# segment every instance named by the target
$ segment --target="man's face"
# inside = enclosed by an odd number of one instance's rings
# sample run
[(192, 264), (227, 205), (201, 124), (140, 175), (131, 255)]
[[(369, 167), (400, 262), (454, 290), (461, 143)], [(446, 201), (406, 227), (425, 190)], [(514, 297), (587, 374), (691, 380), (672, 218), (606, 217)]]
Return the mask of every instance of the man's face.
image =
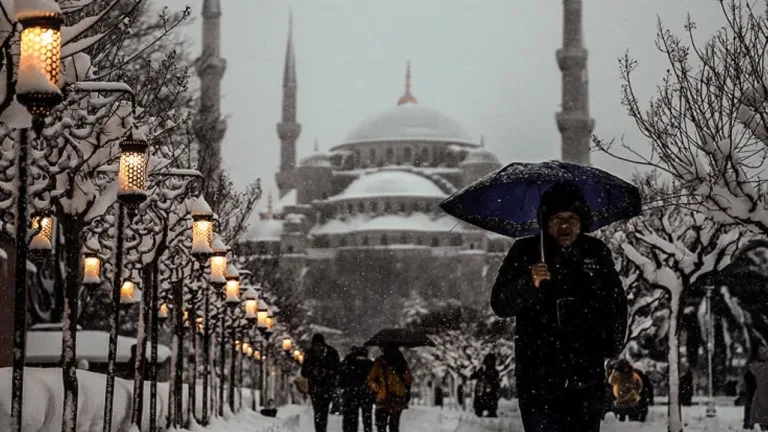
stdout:
[(312, 346), (313, 349), (318, 352), (322, 352), (325, 346), (323, 343), (313, 343)]
[(561, 246), (565, 248), (570, 247), (576, 239), (580, 233), (581, 220), (574, 212), (565, 211), (563, 212), (559, 212), (551, 216), (548, 222), (548, 232), (553, 238), (557, 239)]

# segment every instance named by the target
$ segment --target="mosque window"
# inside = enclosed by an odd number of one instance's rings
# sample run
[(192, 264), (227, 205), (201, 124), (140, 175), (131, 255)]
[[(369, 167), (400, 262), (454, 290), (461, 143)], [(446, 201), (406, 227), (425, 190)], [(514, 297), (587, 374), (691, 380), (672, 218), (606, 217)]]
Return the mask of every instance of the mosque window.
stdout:
[(370, 242), (369, 241), (369, 237), (367, 235), (363, 235), (362, 238), (361, 242), (363, 246), (368, 246)]
[(365, 213), (365, 208), (364, 201), (363, 203), (362, 201), (358, 203), (358, 212), (361, 213)]
[(399, 204), (399, 210), (401, 213), (405, 213), (406, 211), (406, 205), (404, 201), (401, 201)]
[(475, 249), (475, 245), (474, 243), (470, 243), (469, 248), (470, 250), (474, 250)]
[(404, 155), (403, 157), (405, 162), (408, 163), (412, 162), (412, 151), (410, 147), (405, 147), (404, 151)]
[(406, 233), (402, 233), (400, 236), (400, 242), (401, 244), (405, 244), (409, 243), (408, 240), (408, 236)]
[(388, 163), (392, 163), (394, 160), (394, 151), (390, 146), (386, 151), (386, 160)]
[(378, 213), (378, 211), (379, 205), (378, 207), (378, 202), (374, 201), (372, 201), (371, 204), (371, 212), (374, 213)]
[(380, 238), (380, 244), (383, 245), (388, 245), (389, 243), (389, 242), (388, 238), (386, 234), (382, 234)]
[(340, 247), (344, 247), (348, 246), (348, 241), (346, 235), (342, 235), (339, 240), (339, 245)]
[(421, 155), (420, 159), (421, 165), (428, 165), (429, 163), (429, 150), (427, 147), (423, 147), (421, 151)]
[(292, 245), (288, 245), (286, 249), (289, 254), (293, 253), (294, 251), (294, 246)]
[(416, 240), (416, 244), (418, 245), (422, 245), (423, 243), (423, 237), (420, 235), (419, 235)]
[(451, 247), (452, 246), (460, 246), (464, 243), (463, 242), (461, 235), (456, 234), (452, 234), (450, 240)]
[(354, 212), (354, 205), (352, 203), (348, 203), (347, 206), (347, 210), (349, 214), (353, 214)]
[(413, 212), (421, 212), (422, 208), (420, 203), (417, 200), (413, 205)]
[(384, 204), (384, 212), (389, 213), (392, 211), (392, 206), (391, 201), (387, 200)]
[(375, 165), (376, 163), (376, 150), (375, 148), (371, 148), (369, 151), (369, 158), (371, 165)]
[(441, 244), (440, 243), (438, 236), (433, 236), (431, 240), (431, 246), (433, 247), (437, 247)]

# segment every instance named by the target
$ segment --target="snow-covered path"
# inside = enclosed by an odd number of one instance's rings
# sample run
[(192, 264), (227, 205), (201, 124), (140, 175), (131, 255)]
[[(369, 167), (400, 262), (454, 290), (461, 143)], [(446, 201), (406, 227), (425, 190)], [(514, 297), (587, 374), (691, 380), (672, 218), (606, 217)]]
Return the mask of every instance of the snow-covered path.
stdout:
[[(453, 412), (441, 411), (437, 409), (425, 407), (413, 407), (404, 411), (401, 423), (401, 430), (409, 432), (454, 432), (456, 428), (458, 420), (458, 413)], [(314, 432), (314, 429), (311, 408), (307, 407), (301, 415), (298, 432)], [(342, 416), (332, 415), (329, 419), (328, 431), (342, 431)], [(363, 430), (361, 424), (359, 430)]]

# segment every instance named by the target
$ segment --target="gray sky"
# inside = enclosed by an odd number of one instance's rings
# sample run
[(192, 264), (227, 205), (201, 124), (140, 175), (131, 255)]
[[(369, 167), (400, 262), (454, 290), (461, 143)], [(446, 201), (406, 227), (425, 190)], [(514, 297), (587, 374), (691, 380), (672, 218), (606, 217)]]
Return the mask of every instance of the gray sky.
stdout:
[[(299, 120), (304, 127), (298, 143), (299, 158), (311, 152), (315, 138), (325, 150), (338, 143), (363, 119), (394, 105), (402, 93), (406, 60), (412, 60), (413, 92), (421, 104), (429, 105), (456, 119), (476, 140), (484, 133), (486, 145), (505, 163), (517, 160), (532, 161), (559, 158), (560, 137), (553, 118), (559, 108), (561, 79), (554, 52), (562, 43), (562, 1), (450, 0), (222, 0), (222, 49), (228, 65), (223, 81), (222, 111), (229, 119), (223, 146), (224, 165), (239, 187), (260, 176), (266, 190), (276, 191), (273, 178), (279, 162), (279, 141), (274, 127), (280, 116), (282, 70), (290, 6), (294, 11), (294, 39), (297, 56)], [(590, 107), (598, 135), (608, 138), (624, 135), (640, 149), (648, 147), (620, 105), (618, 59), (627, 49), (640, 63), (637, 75), (638, 92), (649, 97), (666, 69), (666, 61), (654, 46), (657, 16), (681, 35), (686, 13), (690, 12), (699, 25), (697, 32), (704, 39), (723, 24), (717, 1), (687, 0), (584, 0), (585, 44), (589, 51)], [(595, 164), (626, 177), (635, 169), (604, 156), (592, 155)], [(184, 30), (198, 43), (202, 36), (199, 20)], [(155, 0), (173, 7), (185, 4), (179, 0)], [(199, 16), (202, 0), (192, 0), (195, 16)]]

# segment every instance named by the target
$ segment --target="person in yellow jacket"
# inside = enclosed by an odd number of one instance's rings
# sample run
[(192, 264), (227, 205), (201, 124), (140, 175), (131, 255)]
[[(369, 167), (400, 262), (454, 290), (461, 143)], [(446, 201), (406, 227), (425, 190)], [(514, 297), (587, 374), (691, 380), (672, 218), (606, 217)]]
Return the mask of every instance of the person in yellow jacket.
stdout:
[(408, 365), (403, 355), (396, 346), (384, 346), (382, 355), (375, 362), (367, 381), (369, 387), (376, 396), (376, 406), (375, 421), (377, 432), (399, 432), (400, 418), (403, 410), (407, 408), (410, 398), (413, 378)]

